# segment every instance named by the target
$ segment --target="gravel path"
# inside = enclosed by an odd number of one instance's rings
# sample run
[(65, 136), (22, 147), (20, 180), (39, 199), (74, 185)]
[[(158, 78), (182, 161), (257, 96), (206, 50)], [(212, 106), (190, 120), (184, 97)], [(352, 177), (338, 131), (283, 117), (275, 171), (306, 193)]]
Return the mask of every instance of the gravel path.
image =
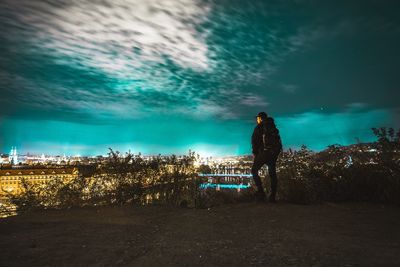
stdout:
[(400, 266), (400, 207), (363, 203), (329, 204), (304, 206), (283, 203), (273, 204), (241, 203), (200, 210), (158, 207), (110, 207), (77, 209), (65, 211), (46, 211), (12, 217), (0, 220), (0, 266), (247, 266), (251, 265), (260, 266)]

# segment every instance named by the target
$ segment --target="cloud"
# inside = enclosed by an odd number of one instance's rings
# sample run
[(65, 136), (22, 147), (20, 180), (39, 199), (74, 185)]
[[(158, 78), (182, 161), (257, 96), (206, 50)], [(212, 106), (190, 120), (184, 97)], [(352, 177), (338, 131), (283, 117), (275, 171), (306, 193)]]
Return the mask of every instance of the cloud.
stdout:
[[(351, 36), (351, 45), (358, 44), (355, 39), (360, 33), (359, 26), (370, 17), (354, 18), (342, 15), (333, 20), (322, 5), (299, 2), (294, 3), (294, 7), (286, 2), (269, 3), (265, 1), (233, 1), (228, 4), (218, 1), (176, 0), (76, 1), (3, 0), (0, 4), (0, 29), (2, 33), (0, 45), (0, 84), (2, 92), (1, 102), (4, 108), (1, 115), (61, 119), (73, 121), (80, 118), (90, 121), (130, 119), (162, 113), (203, 119), (212, 117), (220, 120), (243, 119), (267, 106), (271, 113), (290, 114), (307, 111), (322, 106), (339, 110), (345, 108), (348, 103), (362, 102), (372, 107), (371, 102), (381, 98), (381, 103), (391, 102), (385, 96), (375, 97), (371, 88), (396, 82), (393, 75), (383, 81), (376, 75), (354, 75), (347, 77), (351, 70), (365, 70), (364, 66), (355, 65), (350, 68), (343, 64), (346, 53), (340, 54), (344, 49), (336, 43), (349, 47), (346, 37)], [(391, 30), (396, 24), (393, 19), (378, 18), (374, 21)], [(351, 94), (355, 87), (361, 88), (363, 83), (372, 87), (360, 94)], [(381, 90), (393, 91), (393, 86), (387, 86)], [(335, 96), (348, 93), (348, 98)], [(362, 51), (356, 47), (350, 49)], [(361, 81), (355, 79), (362, 76)], [(362, 60), (369, 57), (361, 56)]]
[(245, 95), (241, 101), (242, 104), (249, 106), (260, 106), (265, 107), (269, 105), (262, 97), (253, 95)]
[(288, 93), (293, 94), (297, 92), (299, 87), (293, 84), (282, 84), (281, 86), (282, 90)]
[(359, 102), (353, 102), (355, 103), (350, 103), (346, 105), (346, 109), (349, 111), (356, 111), (365, 110), (368, 106), (368, 104)]
[(21, 24), (35, 30), (30, 42), (35, 42), (37, 46), (44, 47), (58, 55), (63, 55), (107, 72), (118, 77), (125, 76), (134, 69), (146, 67), (146, 62), (152, 62), (163, 63), (166, 56), (182, 67), (200, 69), (208, 69), (207, 46), (204, 40), (205, 36), (195, 30), (195, 26), (202, 22), (202, 18), (206, 16), (209, 8), (205, 5), (199, 5), (195, 0), (173, 0), (159, 1), (155, 0), (143, 1), (138, 0), (94, 1), (83, 0), (81, 1), (72, 1), (66, 5), (62, 5), (60, 0), (57, 5), (41, 1), (20, 1), (15, 4), (12, 0), (7, 4), (15, 9), (15, 13)]
[[(199, 118), (213, 116), (226, 119), (242, 116), (246, 107), (268, 106), (262, 93), (252, 90), (250, 86), (263, 86), (270, 75), (276, 71), (278, 65), (289, 53), (293, 53), (307, 42), (305, 27), (288, 34), (283, 34), (284, 29), (279, 25), (264, 27), (269, 14), (260, 13), (259, 21), (252, 26), (245, 20), (237, 18), (253, 11), (254, 5), (218, 6), (192, 0), (141, 1), (137, 0), (121, 1), (58, 1), (48, 2), (27, 0), (18, 2), (6, 1), (0, 4), (3, 9), (2, 19), (13, 31), (5, 35), (9, 43), (5, 51), (10, 58), (5, 60), (5, 66), (13, 65), (11, 61), (18, 61), (18, 70), (7, 67), (4, 76), (12, 95), (24, 108), (71, 112), (91, 115), (100, 118), (116, 117), (120, 118), (140, 116), (145, 113), (166, 111)], [(11, 50), (14, 43), (21, 47), (17, 50)]]

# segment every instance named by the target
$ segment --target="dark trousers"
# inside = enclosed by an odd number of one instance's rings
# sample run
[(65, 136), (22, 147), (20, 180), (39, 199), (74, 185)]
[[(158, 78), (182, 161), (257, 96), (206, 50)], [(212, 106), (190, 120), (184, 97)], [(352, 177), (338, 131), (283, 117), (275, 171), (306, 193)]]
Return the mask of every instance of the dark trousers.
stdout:
[(277, 184), (276, 165), (277, 157), (276, 155), (272, 155), (266, 152), (262, 153), (260, 153), (256, 155), (255, 156), (252, 168), (252, 175), (258, 191), (258, 194), (263, 195), (265, 195), (261, 180), (258, 174), (259, 171), (264, 164), (268, 165), (268, 169), (269, 175), (271, 179), (271, 196), (275, 197), (277, 189)]

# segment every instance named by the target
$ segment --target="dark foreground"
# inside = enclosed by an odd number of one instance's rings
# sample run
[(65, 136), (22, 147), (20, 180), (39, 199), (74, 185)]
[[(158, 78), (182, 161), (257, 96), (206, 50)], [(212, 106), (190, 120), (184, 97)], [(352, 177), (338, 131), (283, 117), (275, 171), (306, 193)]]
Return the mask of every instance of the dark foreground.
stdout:
[(276, 205), (267, 204), (243, 203), (200, 210), (154, 207), (93, 208), (64, 211), (49, 211), (23, 215), (0, 220), (0, 266), (245, 266), (249, 265), (270, 266), (400, 266), (400, 208), (366, 203), (330, 204), (303, 206), (280, 203)]

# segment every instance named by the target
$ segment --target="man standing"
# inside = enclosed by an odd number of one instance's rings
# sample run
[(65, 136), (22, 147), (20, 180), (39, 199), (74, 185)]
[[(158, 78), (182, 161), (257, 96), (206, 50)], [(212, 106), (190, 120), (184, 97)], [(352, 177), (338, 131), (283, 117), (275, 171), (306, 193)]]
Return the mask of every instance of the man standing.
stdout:
[(268, 170), (271, 180), (271, 193), (269, 197), (269, 202), (276, 203), (277, 180), (276, 169), (276, 162), (279, 155), (282, 150), (281, 137), (280, 139), (279, 131), (276, 127), (273, 118), (267, 116), (266, 112), (260, 112), (257, 116), (257, 125), (254, 130), (252, 136), (252, 151), (254, 158), (252, 169), (252, 176), (257, 187), (257, 191), (256, 195), (257, 201), (264, 201), (266, 196), (258, 173), (261, 167), (265, 164), (268, 166)]

